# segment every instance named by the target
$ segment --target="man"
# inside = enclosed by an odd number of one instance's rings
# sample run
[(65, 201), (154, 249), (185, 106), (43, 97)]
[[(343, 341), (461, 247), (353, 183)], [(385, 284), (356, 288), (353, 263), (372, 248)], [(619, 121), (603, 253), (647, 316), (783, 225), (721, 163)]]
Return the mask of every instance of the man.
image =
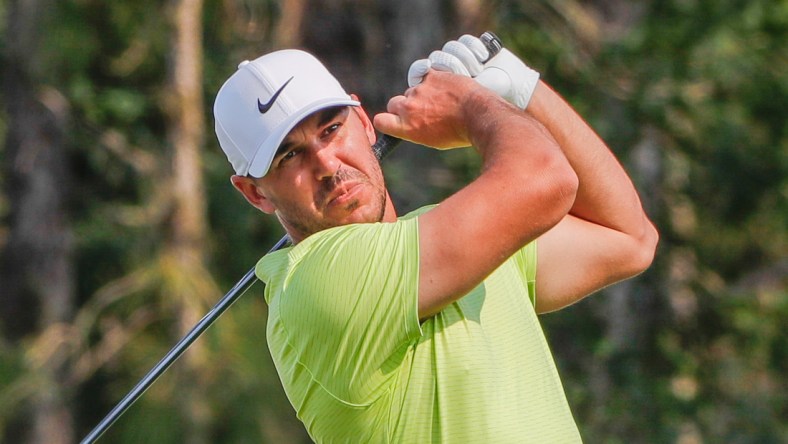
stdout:
[[(597, 134), (532, 70), (506, 49), (487, 62), (487, 51), (477, 38), (465, 36), (411, 66), (408, 91), (391, 99), (386, 112), (369, 119), (354, 95), (349, 95), (315, 58), (301, 51), (282, 50), (242, 64), (217, 94), (215, 109), (217, 136), (236, 173), (231, 182), (253, 206), (278, 218), (295, 245), (262, 258), (256, 272), (266, 284), (265, 298), (269, 305), (268, 344), (288, 397), (315, 442), (450, 442), (471, 443), (574, 442), (581, 441), (536, 314), (562, 308), (607, 285), (639, 273), (651, 264), (657, 241), (656, 231), (645, 215), (630, 179)], [(370, 148), (376, 139), (376, 130), (438, 149), (474, 146), (483, 159), (478, 178), (440, 204), (398, 218), (385, 187), (382, 172)]]

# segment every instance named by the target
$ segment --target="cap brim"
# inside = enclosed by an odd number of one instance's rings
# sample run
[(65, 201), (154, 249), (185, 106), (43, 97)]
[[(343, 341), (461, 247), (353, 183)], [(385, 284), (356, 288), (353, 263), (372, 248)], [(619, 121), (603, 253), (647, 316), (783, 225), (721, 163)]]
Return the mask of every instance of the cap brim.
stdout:
[(250, 163), (248, 174), (253, 177), (258, 178), (265, 176), (279, 147), (284, 139), (289, 133), (293, 129), (304, 119), (315, 112), (328, 108), (338, 106), (360, 106), (360, 102), (351, 99), (331, 98), (317, 101), (304, 108), (298, 113), (292, 115), (271, 133), (264, 143), (257, 150), (255, 156)]

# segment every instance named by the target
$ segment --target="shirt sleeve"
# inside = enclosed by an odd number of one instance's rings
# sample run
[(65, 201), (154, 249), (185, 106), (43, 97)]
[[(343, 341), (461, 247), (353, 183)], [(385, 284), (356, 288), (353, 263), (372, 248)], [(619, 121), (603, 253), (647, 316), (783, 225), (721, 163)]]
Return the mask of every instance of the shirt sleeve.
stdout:
[(522, 279), (525, 284), (528, 291), (528, 296), (535, 309), (536, 307), (536, 286), (537, 248), (537, 241), (534, 240), (515, 253), (514, 258)]
[(344, 402), (364, 404), (376, 398), (393, 378), (393, 370), (405, 356), (408, 345), (421, 334), (418, 316), (418, 237), (417, 220), (411, 219), (393, 223), (359, 224), (324, 231), (308, 238), (291, 251), (291, 271), (286, 277), (279, 307), (281, 322), (287, 331), (289, 345), (298, 351), (301, 362), (322, 387)]

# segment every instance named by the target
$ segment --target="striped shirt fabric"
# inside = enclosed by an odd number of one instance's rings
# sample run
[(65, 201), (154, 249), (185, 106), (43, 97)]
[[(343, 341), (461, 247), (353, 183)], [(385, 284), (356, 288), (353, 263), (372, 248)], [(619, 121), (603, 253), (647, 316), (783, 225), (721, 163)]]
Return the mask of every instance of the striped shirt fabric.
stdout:
[(266, 284), (265, 297), (269, 307), (267, 334), (268, 345), (287, 396), (313, 440), (322, 443), (572, 443), (581, 442), (552, 357), (534, 310), (535, 296), (536, 242), (529, 244), (502, 265), (475, 289), (425, 322), (418, 322), (418, 216), (429, 207), (400, 218), (396, 223), (355, 224), (322, 231), (289, 248), (268, 255), (260, 260), (255, 271)]

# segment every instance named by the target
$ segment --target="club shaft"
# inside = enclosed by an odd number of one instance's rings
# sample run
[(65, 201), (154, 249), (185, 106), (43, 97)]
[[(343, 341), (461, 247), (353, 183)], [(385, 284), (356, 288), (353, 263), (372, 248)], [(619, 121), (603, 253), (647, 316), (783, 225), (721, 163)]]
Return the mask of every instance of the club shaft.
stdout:
[[(81, 444), (89, 444), (94, 442), (168, 369), (187, 349), (195, 341), (236, 301), (257, 281), (254, 266), (217, 303), (142, 379), (137, 384), (81, 442)], [(269, 252), (277, 250), (287, 243), (287, 238), (282, 238)]]
[[(81, 444), (93, 444), (134, 402), (142, 396), (145, 392), (217, 319), (257, 281), (253, 266), (216, 304), (135, 386), (103, 419), (81, 442)], [(390, 153), (402, 140), (386, 135), (382, 135), (373, 147), (376, 157), (380, 160)], [(286, 234), (270, 249), (269, 253), (279, 250), (289, 244), (289, 238)]]
[[(81, 444), (92, 444), (172, 365), (215, 321), (257, 281), (253, 266), (214, 306), (135, 386), (103, 419), (81, 442)], [(400, 144), (401, 139), (384, 134), (380, 137), (372, 148), (376, 157), (381, 160), (391, 153)], [(502, 46), (497, 36), (490, 32), (485, 32), (480, 38), (489, 51), (489, 59), (496, 55), (500, 51)], [(277, 251), (290, 243), (289, 237), (285, 234), (267, 253)]]

